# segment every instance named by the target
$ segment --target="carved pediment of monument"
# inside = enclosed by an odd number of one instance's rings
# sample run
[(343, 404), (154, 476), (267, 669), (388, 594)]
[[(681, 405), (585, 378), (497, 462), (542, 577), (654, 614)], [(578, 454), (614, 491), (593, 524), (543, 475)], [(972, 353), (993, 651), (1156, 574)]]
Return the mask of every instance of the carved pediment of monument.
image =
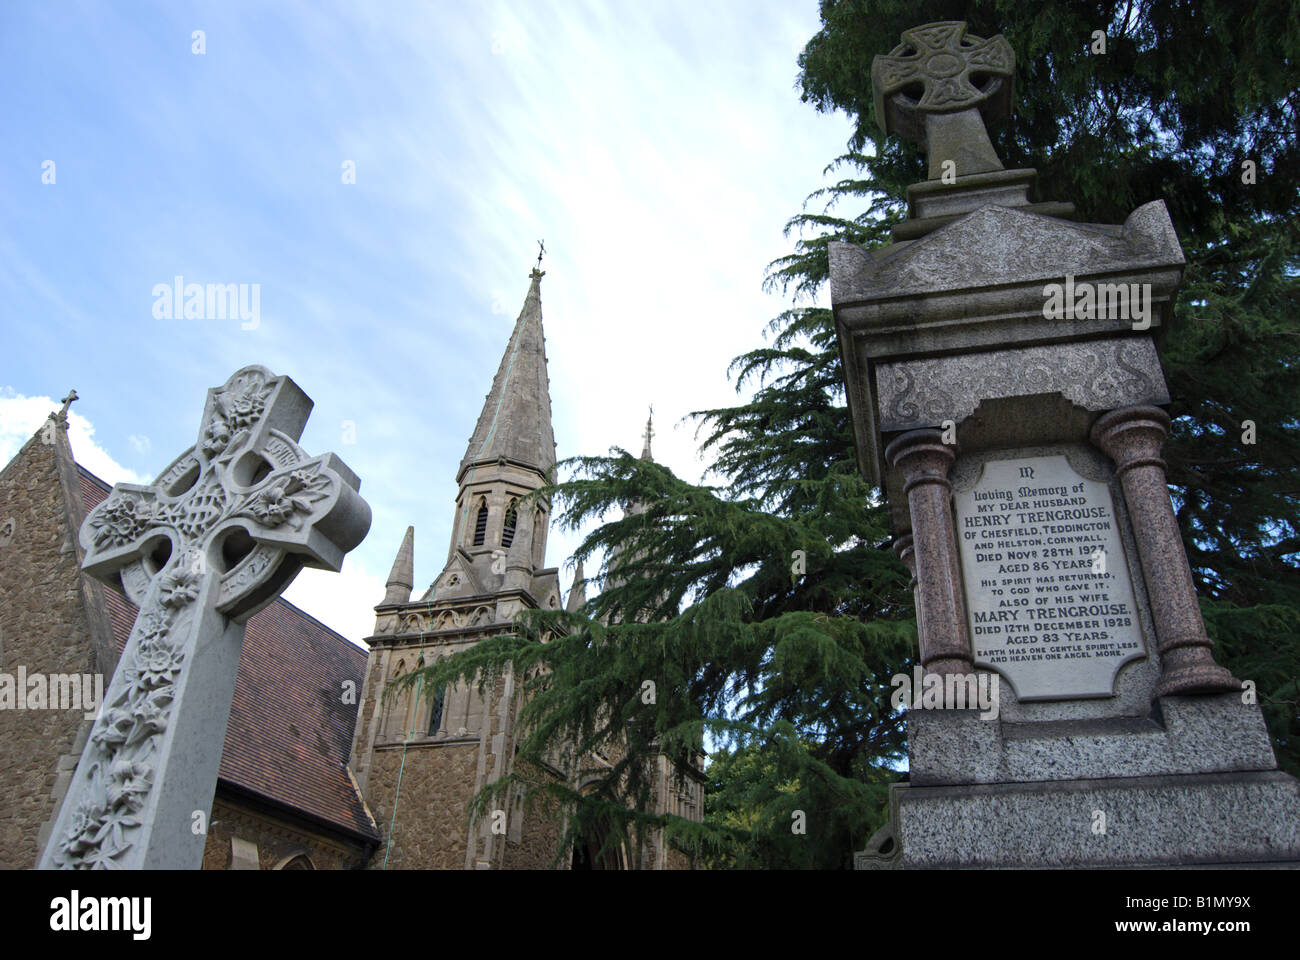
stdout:
[(1165, 205), (1157, 199), (1135, 210), (1121, 226), (1080, 223), (1002, 206), (984, 206), (919, 239), (873, 252), (851, 243), (831, 243), (829, 249), (833, 303), (837, 305), (910, 294), (930, 294), (1000, 283), (1049, 282), (1067, 275), (1087, 276), (1145, 268), (1182, 268), (1184, 258)]

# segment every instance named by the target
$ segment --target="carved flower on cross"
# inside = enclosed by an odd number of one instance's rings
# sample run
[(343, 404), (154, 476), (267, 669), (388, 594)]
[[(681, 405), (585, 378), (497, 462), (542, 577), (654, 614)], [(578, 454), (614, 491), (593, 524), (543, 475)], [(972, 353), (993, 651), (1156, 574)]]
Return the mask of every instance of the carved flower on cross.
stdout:
[[(141, 821), (132, 815), (135, 811), (130, 808), (115, 810), (98, 800), (84, 802), (74, 816), (73, 823), (60, 844), (64, 863), (72, 868), (93, 869), (120, 869), (117, 858), (131, 846), (133, 841), (126, 838), (125, 830), (141, 826)], [(118, 787), (118, 799), (124, 799), (126, 794)]]
[(134, 731), (131, 741), (141, 741), (165, 731), (173, 697), (172, 687), (163, 687), (152, 692), (131, 711), (134, 725)]
[(162, 637), (152, 640), (143, 640), (137, 650), (135, 665), (137, 677), (136, 683), (138, 687), (150, 689), (173, 683), (181, 668), (184, 659), (182, 649), (173, 646)]
[(266, 402), (273, 388), (266, 385), (260, 377), (255, 377), (230, 390), (218, 395), (212, 417), (207, 426), (201, 448), (211, 458), (216, 458), (247, 436), (252, 426), (263, 417)]
[(235, 396), (232, 400), (228, 400), (223, 403), (230, 421), (235, 428), (243, 428), (251, 426), (261, 417), (264, 407), (264, 398), (255, 386), (251, 386), (243, 392)]
[(105, 750), (111, 753), (128, 740), (134, 721), (131, 712), (120, 708), (113, 708), (105, 712), (102, 725), (92, 734), (91, 740)]
[(113, 763), (106, 789), (109, 808), (115, 809), (123, 805), (129, 812), (138, 812), (143, 806), (152, 785), (152, 766), (141, 762), (122, 759)]
[(201, 445), (201, 449), (211, 458), (217, 456), (226, 450), (230, 443), (232, 432), (229, 424), (217, 414), (208, 424), (205, 431), (205, 438)]
[(171, 629), (166, 617), (154, 612), (149, 612), (141, 615), (137, 621), (142, 643), (157, 644), (165, 643)]
[(164, 606), (173, 609), (178, 609), (196, 600), (200, 591), (201, 577), (190, 567), (182, 566), (164, 575), (160, 588), (159, 600)]
[(97, 846), (109, 816), (109, 809), (104, 803), (94, 798), (88, 797), (81, 802), (74, 812), (64, 836), (59, 846), (67, 862), (74, 866), (81, 866), (86, 862), (85, 854)]
[(264, 526), (273, 527), (283, 524), (295, 511), (310, 512), (314, 493), (318, 493), (321, 479), (318, 475), (307, 470), (295, 470), (288, 474), (280, 476), (252, 497), (246, 510)]
[(149, 507), (134, 498), (125, 496), (112, 497), (101, 509), (91, 523), (95, 531), (93, 539), (95, 547), (101, 547), (106, 543), (110, 546), (118, 546), (130, 542), (146, 529), (152, 519)]

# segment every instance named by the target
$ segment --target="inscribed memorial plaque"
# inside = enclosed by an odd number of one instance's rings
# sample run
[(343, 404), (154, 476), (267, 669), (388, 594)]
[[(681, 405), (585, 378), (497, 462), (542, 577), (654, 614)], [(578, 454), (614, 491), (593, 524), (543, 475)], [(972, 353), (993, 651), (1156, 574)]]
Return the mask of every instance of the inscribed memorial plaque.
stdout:
[(1010, 682), (1021, 701), (1112, 696), (1115, 676), (1122, 663), (1146, 655), (1132, 585), (1120, 537), (1112, 497), (1106, 484), (1081, 477), (1062, 455), (988, 462), (973, 488), (954, 494), (954, 507), (975, 665), (995, 669)]

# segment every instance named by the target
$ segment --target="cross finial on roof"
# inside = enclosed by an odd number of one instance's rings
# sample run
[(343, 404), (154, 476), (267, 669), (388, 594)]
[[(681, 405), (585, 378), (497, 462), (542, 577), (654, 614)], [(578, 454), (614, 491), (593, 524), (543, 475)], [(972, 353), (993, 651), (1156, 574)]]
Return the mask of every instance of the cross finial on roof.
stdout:
[[(940, 179), (945, 172), (961, 176), (1004, 169), (988, 138), (984, 122), (1010, 116), (1015, 59), (1011, 46), (1001, 34), (986, 40), (966, 33), (967, 24), (961, 20), (926, 24), (902, 32), (903, 43), (888, 54), (875, 57), (871, 68), (876, 120), (885, 133), (895, 133), (923, 145), (929, 158), (929, 179)], [(920, 89), (920, 99), (914, 99), (906, 92)], [(956, 169), (944, 170), (949, 160)]]
[(62, 422), (67, 422), (67, 414), (71, 403), (79, 398), (74, 388), (62, 399), (63, 406), (58, 414), (58, 419)]

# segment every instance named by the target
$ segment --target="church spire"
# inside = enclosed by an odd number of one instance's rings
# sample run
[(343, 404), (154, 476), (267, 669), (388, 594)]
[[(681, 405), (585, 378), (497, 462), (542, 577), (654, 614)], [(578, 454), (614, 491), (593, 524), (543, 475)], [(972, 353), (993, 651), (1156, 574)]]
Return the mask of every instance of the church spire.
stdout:
[(531, 282), (525, 300), (458, 472), (458, 482), (462, 481), (467, 470), (474, 466), (499, 463), (502, 459), (538, 473), (547, 478), (555, 462), (555, 444), (552, 426), (539, 285), (544, 272), (535, 267), (530, 274)]
[(645, 429), (643, 450), (641, 454), (641, 459), (653, 461), (653, 457), (651, 451), (651, 439), (653, 435), (653, 428), (652, 424), (653, 418), (653, 406), (651, 405), (649, 409), (649, 415), (647, 420)]
[(586, 584), (583, 567), (583, 561), (579, 559), (576, 565), (573, 582), (567, 598), (566, 609), (570, 613), (579, 611), (586, 602)]
[(410, 600), (413, 587), (413, 526), (408, 526), (390, 573), (386, 586), (386, 592), (382, 604), (406, 603)]

